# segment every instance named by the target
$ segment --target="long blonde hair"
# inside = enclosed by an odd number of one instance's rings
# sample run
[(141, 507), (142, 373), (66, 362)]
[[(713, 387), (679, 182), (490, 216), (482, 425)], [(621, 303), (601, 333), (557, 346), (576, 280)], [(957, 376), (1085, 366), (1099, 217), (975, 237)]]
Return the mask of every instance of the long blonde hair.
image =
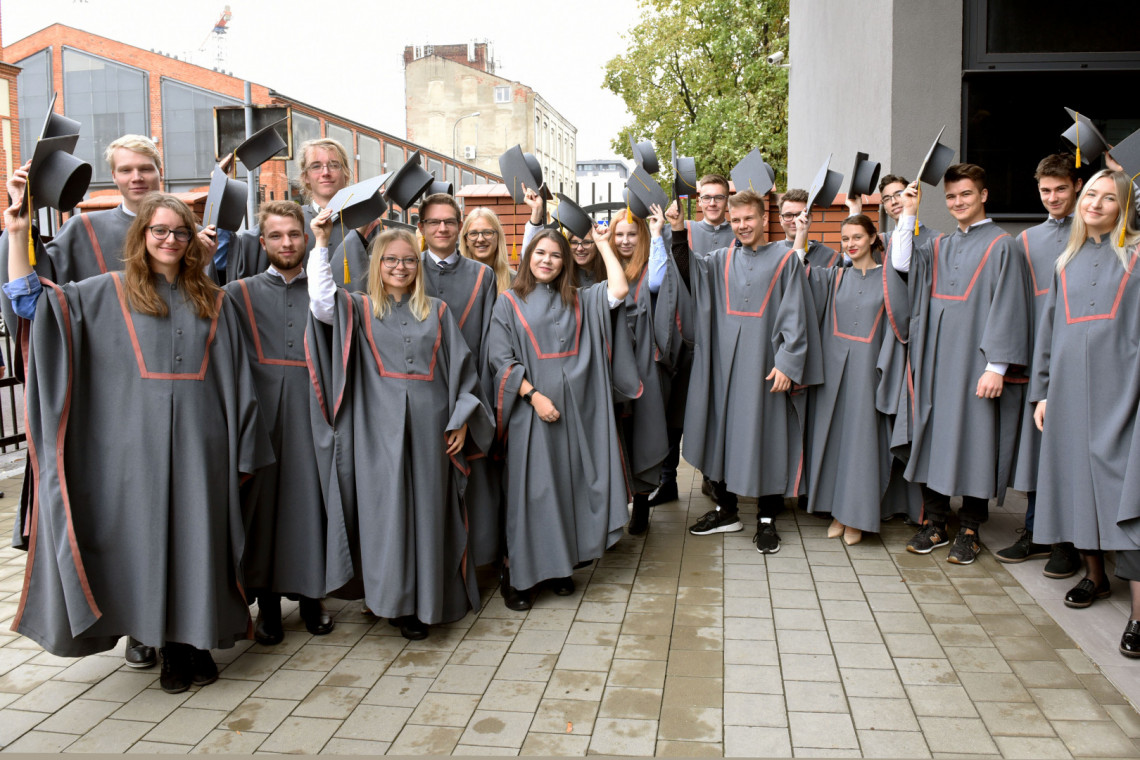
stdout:
[(639, 279), (645, 269), (648, 262), (650, 249), (650, 230), (645, 220), (627, 211), (623, 211), (611, 220), (606, 233), (606, 237), (611, 243), (620, 261), (622, 257), (617, 251), (617, 246), (614, 241), (616, 234), (616, 225), (624, 222), (633, 224), (637, 230), (638, 238), (633, 254), (624, 263), (624, 269), (627, 280), (632, 283)]
[(146, 244), (147, 231), (158, 208), (167, 208), (179, 215), (183, 227), (191, 231), (191, 236), (180, 263), (179, 288), (194, 306), (200, 318), (212, 319), (218, 315), (218, 287), (206, 274), (205, 269), (212, 257), (196, 236), (197, 224), (191, 209), (175, 196), (156, 192), (146, 195), (141, 203), (136, 217), (128, 231), (124, 245), (124, 281), (129, 304), (134, 311), (152, 316), (167, 317), (169, 312), (166, 302), (159, 296), (154, 283), (154, 273), (150, 265)]
[(492, 268), (496, 277), (497, 293), (501, 293), (510, 288), (511, 282), (511, 273), (505, 235), (501, 224), (496, 214), (487, 207), (475, 207), (468, 215), (461, 229), (459, 241), (461, 255), (468, 258), (478, 261), (473, 252), (469, 249), (466, 236), (474, 219), (482, 219), (487, 220), (497, 234), (497, 251)]
[(1132, 197), (1132, 182), (1126, 174), (1105, 169), (1096, 173), (1086, 182), (1078, 198), (1073, 218), (1069, 240), (1056, 265), (1057, 272), (1061, 272), (1074, 259), (1089, 237), (1088, 230), (1080, 212), (1081, 203), (1095, 182), (1105, 177), (1112, 178), (1118, 205), (1121, 210), (1111, 232), (1108, 241), (1125, 270), (1129, 270), (1132, 253), (1140, 239), (1140, 233), (1137, 229), (1136, 212)]
[(410, 300), (410, 309), (415, 318), (419, 321), (425, 320), (431, 311), (430, 302), (425, 289), (422, 261), (422, 257), (419, 253), (414, 236), (405, 229), (390, 229), (382, 232), (374, 240), (371, 246), (368, 288), (368, 293), (372, 302), (373, 314), (378, 319), (385, 318), (391, 309), (388, 293), (381, 277), (382, 257), (391, 244), (397, 241), (404, 241), (416, 257), (417, 261)]

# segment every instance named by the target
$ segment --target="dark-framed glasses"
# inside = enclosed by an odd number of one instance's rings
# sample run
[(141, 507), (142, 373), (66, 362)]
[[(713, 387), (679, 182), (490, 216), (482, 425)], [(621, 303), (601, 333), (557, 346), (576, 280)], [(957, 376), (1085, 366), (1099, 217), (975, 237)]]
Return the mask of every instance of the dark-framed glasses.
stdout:
[(499, 233), (495, 230), (471, 230), (466, 235), (466, 239), (473, 242), (480, 240), (493, 240)]
[(383, 256), (380, 261), (386, 269), (395, 269), (401, 266), (408, 269), (415, 269), (419, 260), (418, 258), (410, 257)]
[(164, 241), (173, 233), (175, 241), (184, 243), (189, 241), (192, 236), (192, 232), (185, 227), (173, 228), (163, 225), (147, 226), (147, 229), (155, 240), (160, 241)]

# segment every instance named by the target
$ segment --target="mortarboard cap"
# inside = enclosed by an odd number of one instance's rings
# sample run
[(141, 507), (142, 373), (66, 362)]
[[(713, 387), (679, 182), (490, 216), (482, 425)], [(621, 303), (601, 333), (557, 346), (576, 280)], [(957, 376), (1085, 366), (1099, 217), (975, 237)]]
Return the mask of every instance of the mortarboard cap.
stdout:
[(506, 187), (516, 204), (521, 204), (525, 202), (525, 187), (538, 192), (541, 184), (541, 172), (536, 176), (533, 172), (532, 167), (522, 151), (520, 146), (516, 145), (502, 154), (499, 159), (500, 172)]
[(81, 123), (54, 112), (54, 104), (57, 98), (57, 93), (53, 93), (39, 139), (51, 138), (69, 135), (78, 135), (81, 129)]
[(738, 192), (749, 190), (763, 196), (770, 192), (774, 184), (775, 171), (762, 158), (758, 149), (753, 149), (732, 169), (730, 175), (736, 191)]
[(1126, 174), (1135, 181), (1135, 175), (1140, 172), (1140, 130), (1138, 130), (1110, 150), (1109, 152), (1113, 159), (1122, 166)]
[(537, 185), (535, 189), (539, 196), (550, 201), (553, 197), (552, 193), (548, 186), (543, 180), (543, 173), (539, 162), (537, 158), (534, 154), (528, 152), (523, 154), (525, 162), (536, 181)]
[(831, 153), (827, 158), (817, 173), (810, 187), (808, 202), (806, 207), (809, 212), (817, 202), (822, 202), (826, 205), (830, 205), (841, 189), (843, 179), (843, 175), (829, 168)]
[(691, 197), (697, 195), (697, 173), (695, 159), (678, 155), (675, 141), (671, 142), (672, 163), (674, 174), (674, 180), (673, 185), (674, 195), (678, 197)]
[(391, 172), (365, 180), (344, 188), (337, 192), (329, 202), (328, 208), (334, 210), (330, 220), (336, 222), (339, 218), (344, 226), (356, 229), (366, 225), (383, 215), (387, 209), (387, 205), (382, 196), (381, 189), (392, 176)]
[(402, 209), (412, 208), (420, 196), (428, 189), (434, 180), (433, 176), (422, 167), (420, 160), (421, 153), (418, 149), (410, 156), (408, 160), (389, 180), (384, 194), (387, 199), (393, 202)]
[(651, 215), (650, 207), (655, 204), (659, 205), (663, 211), (669, 204), (669, 198), (657, 182), (643, 166), (637, 166), (627, 182), (627, 187), (630, 192), (626, 199), (634, 214), (644, 219)]
[(69, 210), (81, 201), (87, 190), (92, 177), (94, 167), (71, 154), (79, 138), (78, 133), (40, 139), (36, 144), (28, 176), (28, 185), (35, 208), (49, 207), (60, 210)]
[(278, 133), (276, 128), (286, 123), (287, 119), (283, 118), (258, 131), (238, 146), (235, 151), (238, 158), (248, 171), (259, 166), (287, 147), (287, 143)]
[(1074, 145), (1076, 149), (1077, 168), (1081, 166), (1082, 162), (1087, 163), (1094, 161), (1098, 158), (1108, 149), (1109, 145), (1106, 139), (1088, 118), (1067, 107), (1065, 109), (1074, 123), (1062, 134), (1062, 138)]
[(229, 177), (220, 166), (215, 166), (211, 176), (211, 182), (206, 200), (203, 226), (215, 225), (218, 230), (224, 229), (233, 232), (239, 229), (245, 216), (248, 193), (248, 187), (246, 183)]
[(918, 180), (929, 185), (936, 186), (941, 182), (946, 171), (953, 162), (955, 150), (941, 143), (940, 139), (945, 129), (944, 125), (940, 131), (923, 161), (917, 176)]
[(851, 173), (851, 177), (847, 193), (848, 198), (864, 195), (871, 195), (875, 192), (881, 169), (880, 163), (870, 161), (867, 153), (857, 152), (854, 166)]
[(454, 188), (453, 183), (440, 180), (433, 180), (433, 181), (424, 195), (445, 194), (454, 196)]
[(660, 169), (658, 159), (652, 142), (648, 141), (636, 142), (632, 134), (629, 139), (633, 158), (637, 166), (644, 168), (647, 173), (652, 174), (656, 174)]
[(579, 205), (562, 193), (555, 193), (558, 202), (551, 212), (555, 221), (579, 238), (585, 238), (593, 228), (593, 221)]

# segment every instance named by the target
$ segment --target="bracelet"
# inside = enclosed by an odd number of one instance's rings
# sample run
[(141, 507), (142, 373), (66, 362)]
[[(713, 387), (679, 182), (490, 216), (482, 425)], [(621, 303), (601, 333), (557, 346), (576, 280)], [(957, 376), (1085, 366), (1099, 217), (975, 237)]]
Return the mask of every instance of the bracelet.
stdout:
[(532, 386), (531, 390), (521, 396), (526, 404), (533, 405), (533, 400), (532, 398), (536, 392), (536, 389)]

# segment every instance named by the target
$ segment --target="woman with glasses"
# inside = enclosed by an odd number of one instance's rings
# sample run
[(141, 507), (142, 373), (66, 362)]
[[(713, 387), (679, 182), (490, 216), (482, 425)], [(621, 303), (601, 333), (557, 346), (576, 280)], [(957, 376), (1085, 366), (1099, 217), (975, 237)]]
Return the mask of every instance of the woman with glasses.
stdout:
[(1073, 542), (1086, 560), (1086, 576), (1065, 595), (1065, 605), (1082, 609), (1112, 594), (1102, 552), (1116, 550), (1115, 575), (1130, 582), (1131, 613), (1118, 649), (1127, 657), (1140, 657), (1140, 426), (1136, 421), (1140, 400), (1140, 278), (1136, 278), (1140, 239), (1136, 211), (1131, 201), (1132, 185), (1126, 173), (1104, 170), (1093, 175), (1079, 195), (1068, 244), (1057, 261), (1036, 337), (1029, 397), (1036, 405), (1034, 419), (1042, 435), (1034, 539), (1044, 543)]
[(526, 248), (515, 282), (496, 302), (488, 344), (489, 364), (494, 376), (498, 437), (507, 446), (506, 535), (508, 562), (500, 582), (506, 606), (519, 611), (529, 609), (542, 582), (560, 596), (574, 593), (573, 569), (598, 558), (622, 536), (628, 498), (619, 439), (613, 412), (613, 396), (633, 397), (639, 386), (628, 330), (620, 312), (611, 318), (612, 310), (622, 310), (628, 287), (622, 267), (606, 239), (598, 245), (607, 268), (607, 282), (578, 289), (568, 242), (558, 231), (541, 230)]
[(508, 289), (515, 275), (510, 268), (506, 241), (502, 226), (496, 214), (486, 207), (476, 207), (468, 215), (460, 232), (460, 251), (463, 256), (481, 263), (491, 268), (495, 274), (497, 293), (501, 293)]
[[(567, 229), (567, 238), (574, 261), (578, 287), (585, 287), (606, 280), (605, 261), (599, 256), (594, 240), (594, 233), (592, 229), (584, 238), (579, 238)], [(525, 194), (525, 202), (532, 212), (524, 230), (523, 248), (526, 249), (538, 232), (542, 230), (545, 221), (542, 217), (543, 202), (536, 192), (524, 186)]]
[[(81, 656), (111, 649), (123, 635), (162, 650), (161, 688), (173, 694), (213, 682), (219, 675), (209, 649), (229, 647), (245, 637), (251, 620), (239, 577), (244, 519), (238, 490), (241, 479), (273, 461), (235, 308), (204, 272), (210, 256), (198, 237), (193, 212), (174, 196), (153, 193), (144, 198), (124, 243), (124, 270), (61, 286), (36, 277), (27, 257), (28, 221), (18, 200), (3, 215), (10, 238), (7, 293), (18, 316), (31, 321), (26, 373), (26, 410), (35, 495), (30, 512), (19, 516), (16, 531), (28, 540), (27, 583), (13, 627), (58, 656)], [(23, 199), (27, 168), (17, 170), (7, 184), (11, 198)]]
[(480, 603), (464, 498), (469, 468), (465, 447), (469, 434), (476, 448), (486, 452), (494, 435), (493, 421), (480, 388), (474, 357), (445, 302), (427, 294), (423, 262), (409, 231), (385, 230), (372, 243), (368, 293), (351, 293), (335, 285), (327, 256), (331, 212), (323, 212), (311, 224), (317, 244), (307, 267), (312, 319), (306, 336), (315, 388), (314, 429), (328, 512), (328, 588), (335, 597), (364, 598), (369, 611), (388, 619), (409, 640), (425, 639), (429, 625), (456, 621)]

